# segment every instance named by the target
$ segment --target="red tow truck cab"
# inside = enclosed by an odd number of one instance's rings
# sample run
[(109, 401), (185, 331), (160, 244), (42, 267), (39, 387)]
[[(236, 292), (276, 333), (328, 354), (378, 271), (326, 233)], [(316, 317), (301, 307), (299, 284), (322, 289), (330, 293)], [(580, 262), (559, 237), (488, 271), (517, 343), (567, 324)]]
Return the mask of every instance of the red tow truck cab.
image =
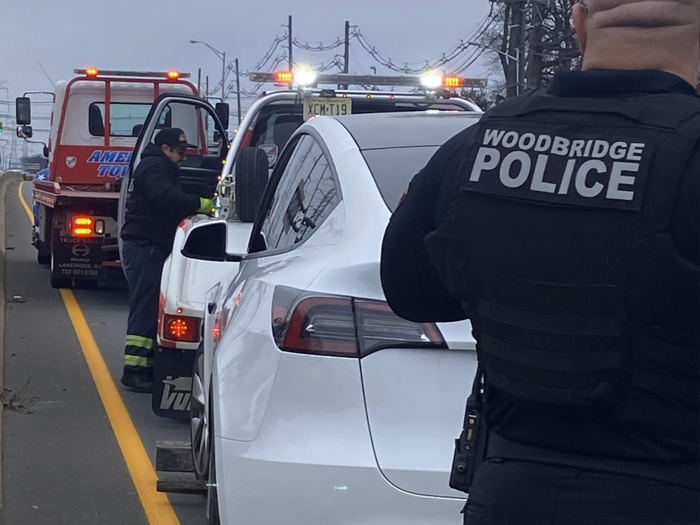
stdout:
[[(107, 276), (108, 268), (120, 268), (117, 227), (119, 188), (122, 178), (129, 166), (140, 130), (156, 98), (165, 93), (197, 95), (196, 86), (184, 79), (190, 76), (176, 71), (161, 72), (105, 71), (89, 68), (75, 71), (77, 76), (69, 81), (60, 81), (55, 85), (48, 149), (49, 164), (48, 175), (34, 180), (34, 223), (32, 243), (37, 249), (37, 261), (42, 264), (50, 264), (50, 284), (55, 288), (92, 287)], [(25, 102), (25, 112), (22, 124), (29, 124), (28, 98), (18, 101), (18, 124), (20, 120), (20, 105)], [(162, 128), (176, 125), (169, 122), (161, 122)]]

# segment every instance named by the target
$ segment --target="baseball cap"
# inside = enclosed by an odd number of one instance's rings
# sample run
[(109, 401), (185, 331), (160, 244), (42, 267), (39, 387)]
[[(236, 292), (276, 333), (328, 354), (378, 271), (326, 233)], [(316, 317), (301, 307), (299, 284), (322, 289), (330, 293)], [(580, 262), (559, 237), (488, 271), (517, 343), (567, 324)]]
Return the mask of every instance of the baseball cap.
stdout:
[(181, 141), (180, 137), (185, 134), (183, 130), (179, 128), (164, 128), (155, 136), (154, 143), (159, 146), (166, 145), (173, 147), (184, 147), (195, 148), (197, 145), (190, 144), (186, 141)]

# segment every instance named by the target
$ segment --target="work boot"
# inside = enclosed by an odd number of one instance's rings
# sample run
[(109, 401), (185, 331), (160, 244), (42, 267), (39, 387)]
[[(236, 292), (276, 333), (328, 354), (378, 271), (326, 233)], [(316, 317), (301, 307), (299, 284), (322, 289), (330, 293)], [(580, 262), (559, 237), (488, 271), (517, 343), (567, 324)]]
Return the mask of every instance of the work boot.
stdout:
[(153, 384), (152, 379), (148, 373), (124, 373), (121, 379), (121, 384), (125, 386), (131, 391), (139, 393), (151, 393), (153, 389)]

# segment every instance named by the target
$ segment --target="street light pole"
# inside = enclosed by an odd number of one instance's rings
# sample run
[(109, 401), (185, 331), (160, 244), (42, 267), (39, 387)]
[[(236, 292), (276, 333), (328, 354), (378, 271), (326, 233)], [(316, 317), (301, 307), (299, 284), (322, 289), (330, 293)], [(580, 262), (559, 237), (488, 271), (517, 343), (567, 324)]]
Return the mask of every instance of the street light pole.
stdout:
[(226, 78), (226, 56), (225, 52), (222, 52), (205, 42), (202, 41), (190, 40), (190, 44), (202, 44), (209, 48), (216, 56), (222, 60), (222, 76), (221, 83), (222, 81), (221, 90), (221, 102), (225, 102)]

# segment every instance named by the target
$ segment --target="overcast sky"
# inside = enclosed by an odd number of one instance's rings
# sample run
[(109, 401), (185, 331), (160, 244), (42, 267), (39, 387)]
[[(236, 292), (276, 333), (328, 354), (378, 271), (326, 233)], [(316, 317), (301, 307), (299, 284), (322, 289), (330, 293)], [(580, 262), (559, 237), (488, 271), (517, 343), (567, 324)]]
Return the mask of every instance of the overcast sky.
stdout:
[[(477, 28), (489, 12), (490, 0), (441, 0), (434, 2), (411, 0), (357, 0), (325, 2), (306, 0), (219, 1), (201, 2), (189, 0), (120, 0), (113, 2), (102, 0), (0, 0), (0, 30), (3, 45), (0, 54), (0, 81), (6, 81), (10, 100), (26, 91), (52, 90), (52, 82), (73, 77), (73, 69), (91, 66), (104, 69), (157, 70), (177, 69), (189, 72), (196, 83), (198, 67), (208, 76), (213, 87), (221, 77), (221, 60), (205, 46), (189, 44), (189, 40), (203, 40), (232, 58), (239, 57), (242, 72), (251, 69), (265, 53), (292, 14), (294, 36), (303, 41), (328, 42), (343, 36), (345, 19), (357, 26), (376, 49), (396, 62), (421, 62), (437, 58)], [(353, 40), (351, 58), (351, 73), (369, 72), (369, 66), (377, 66), (379, 73), (387, 72)], [(340, 48), (326, 53), (307, 53), (294, 49), (295, 59), (316, 63), (326, 62), (344, 51)], [(477, 64), (466, 71), (465, 75), (482, 76), (484, 69)], [(6, 99), (8, 92), (0, 89), (0, 100)], [(241, 85), (244, 90), (253, 86), (246, 81)], [(10, 106), (0, 107), (1, 114)]]

